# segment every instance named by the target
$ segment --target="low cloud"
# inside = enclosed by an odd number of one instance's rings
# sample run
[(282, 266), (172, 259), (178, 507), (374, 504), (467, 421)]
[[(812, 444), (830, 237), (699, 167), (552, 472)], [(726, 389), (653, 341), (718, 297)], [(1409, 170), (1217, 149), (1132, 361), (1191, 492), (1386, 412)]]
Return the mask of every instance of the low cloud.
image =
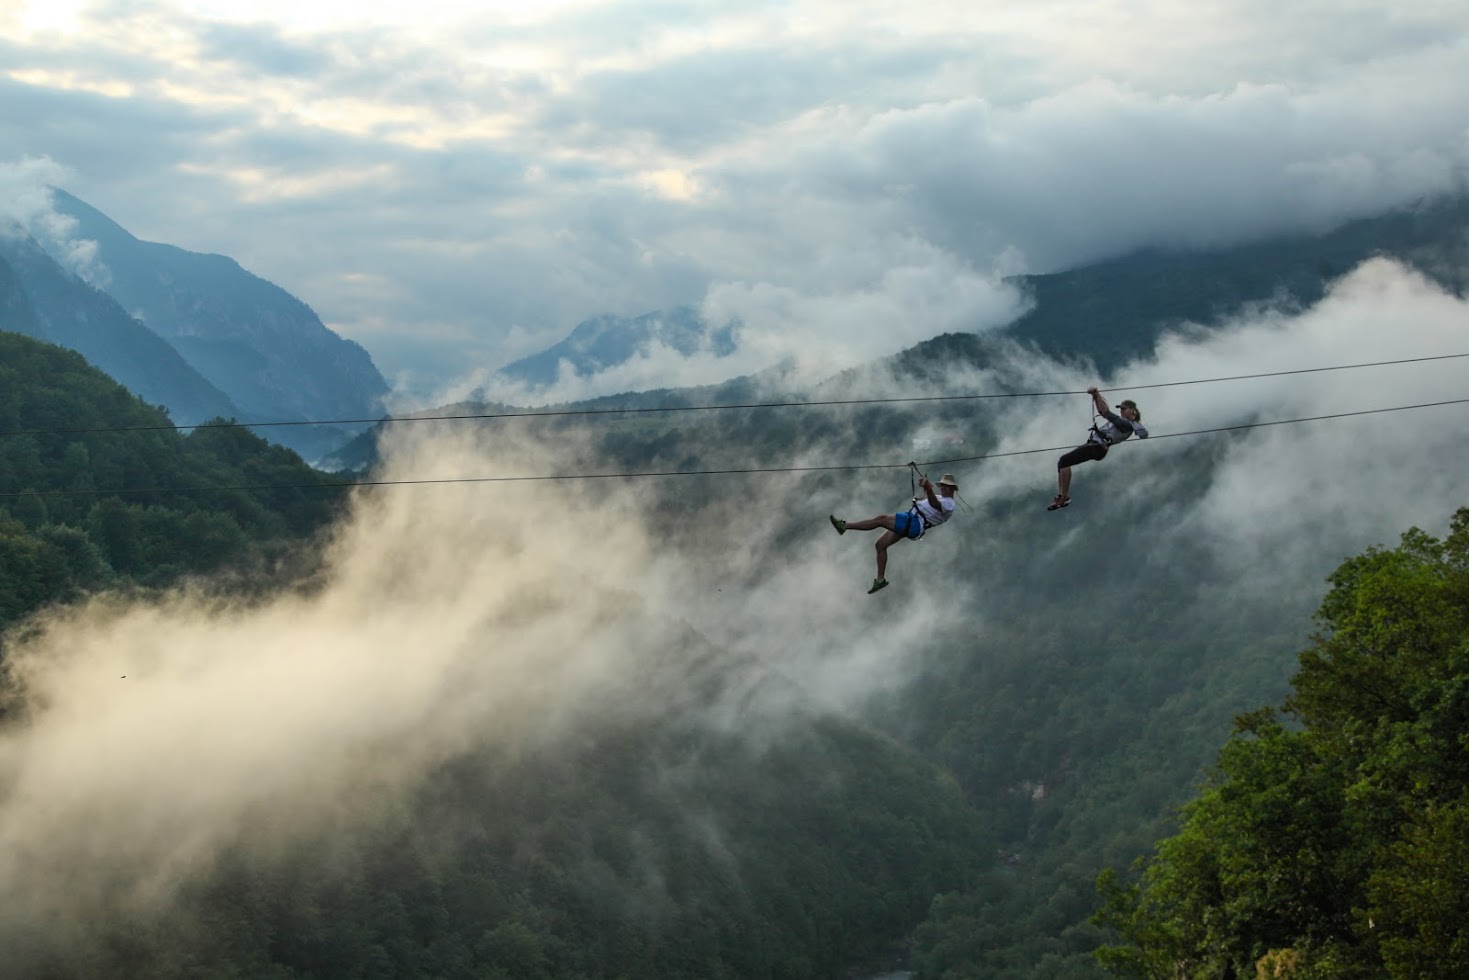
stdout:
[(37, 240), (68, 270), (94, 286), (104, 287), (110, 279), (110, 272), (100, 259), (96, 242), (76, 236), (77, 220), (55, 210), (51, 188), (69, 177), (67, 169), (47, 158), (25, 158), (13, 163), (0, 163), (0, 233), (29, 235)]
[[(149, 899), (166, 885), (202, 868), (222, 846), (253, 839), (261, 810), (295, 833), (308, 832), (353, 793), (371, 785), (391, 797), (413, 783), (427, 767), (475, 741), (512, 732), (523, 738), (553, 737), (589, 695), (617, 686), (614, 675), (658, 626), (627, 612), (639, 602), (619, 588), (646, 559), (646, 545), (636, 524), (614, 520), (596, 536), (607, 547), (596, 555), (578, 554), (578, 536), (564, 527), (539, 528), (511, 492), (463, 486), (362, 496), (332, 544), (319, 588), (244, 607), (185, 591), (153, 605), (101, 601), (52, 617), (40, 636), (14, 644), (9, 663), (34, 711), (30, 723), (0, 740), (0, 769), (4, 774), (0, 892), (28, 895), (25, 912), (9, 901), (10, 917), (97, 913), (88, 903)], [(483, 474), (494, 462), (468, 447), (440, 444), (407, 451), (389, 472), (424, 477)]]
[(1028, 297), (1004, 279), (1007, 269), (1002, 263), (982, 272), (922, 240), (901, 239), (845, 245), (833, 251), (824, 263), (830, 271), (820, 289), (805, 288), (795, 280), (717, 282), (709, 288), (700, 307), (703, 318), (709, 324), (735, 323), (733, 352), (707, 349), (688, 354), (654, 342), (623, 363), (584, 377), (565, 362), (556, 383), (535, 386), (512, 382), (482, 368), (437, 393), (440, 405), (477, 397), (517, 405), (541, 405), (568, 402), (623, 392), (708, 385), (780, 367), (782, 385), (812, 386), (837, 372), (895, 354), (931, 337), (950, 332), (984, 332), (1012, 322), (1028, 309)]
[[(673, 534), (633, 484), (574, 483), (471, 483), (363, 491), (327, 546), (324, 569), (308, 587), (260, 601), (235, 601), (190, 588), (149, 603), (108, 597), (44, 616), (9, 642), (7, 668), (24, 702), (24, 721), (0, 731), (0, 937), (85, 935), (87, 921), (119, 914), (155, 915), (227, 850), (266, 853), (326, 831), (350, 833), (408, 797), (437, 764), (468, 751), (557, 742), (611, 716), (652, 720), (687, 711), (720, 728), (779, 730), (754, 718), (779, 716), (796, 704), (848, 705), (896, 669), (883, 640), (931, 609), (921, 603), (867, 631), (855, 620), (791, 647), (781, 639), (803, 614), (835, 615), (840, 574), (825, 554), (810, 555), (777, 571), (753, 594), (741, 588), (767, 554), (764, 516), (788, 487), (772, 482), (730, 508), (718, 526)], [(563, 437), (547, 445), (504, 436), (424, 438), (407, 427), (386, 448), (385, 479), (448, 480), (584, 468), (586, 448)], [(697, 692), (687, 654), (691, 627), (725, 633), (724, 699)], [(762, 608), (774, 589), (796, 577), (829, 584), (819, 608)], [(771, 672), (785, 679), (753, 702)]]
[[(1175, 440), (1129, 441), (1101, 461), (1074, 468), (1073, 497), (1088, 504), (1089, 520), (1117, 494), (1148, 500), (1151, 516), (1139, 532), (1191, 541), (1225, 560), (1243, 582), (1317, 581), (1339, 560), (1372, 544), (1391, 544), (1407, 526), (1439, 527), (1454, 509), (1469, 503), (1462, 491), (1462, 468), (1454, 463), (1468, 406), (1460, 405), (1275, 426)], [(1323, 301), (1302, 313), (1258, 310), (1218, 329), (1168, 334), (1150, 357), (1120, 367), (1112, 377), (1102, 378), (1048, 362), (1028, 360), (1014, 365), (1017, 382), (1041, 390), (1079, 390), (1100, 383), (1113, 403), (1125, 397), (1135, 398), (1153, 435), (1398, 407), (1463, 398), (1464, 361), (1452, 360), (1131, 391), (1128, 386), (1455, 354), (1469, 350), (1469, 304), (1393, 261), (1368, 261), (1337, 282)], [(1090, 413), (1084, 394), (1057, 399), (1015, 400), (998, 408), (1002, 437), (994, 453), (1083, 442)], [(1006, 498), (1027, 488), (1039, 508), (1054, 490), (1055, 455), (1048, 453), (979, 463), (977, 496)], [(1179, 472), (1178, 461), (1186, 449), (1205, 439), (1213, 453), (1188, 457), (1207, 471)], [(1078, 514), (1076, 503), (1061, 518)]]

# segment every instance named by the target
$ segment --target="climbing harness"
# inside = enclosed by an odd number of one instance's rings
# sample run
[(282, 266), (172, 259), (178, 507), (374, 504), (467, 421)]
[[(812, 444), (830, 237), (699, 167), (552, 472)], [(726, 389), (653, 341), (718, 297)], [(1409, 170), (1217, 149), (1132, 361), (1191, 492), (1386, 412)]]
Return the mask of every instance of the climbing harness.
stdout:
[(907, 527), (912, 529), (914, 520), (918, 521), (919, 533), (915, 536), (909, 534), (909, 540), (917, 541), (922, 539), (929, 525), (918, 506), (919, 500), (917, 484), (918, 479), (921, 475), (915, 462), (910, 461), (910, 490), (912, 494), (912, 506), (908, 513), (909, 521)]

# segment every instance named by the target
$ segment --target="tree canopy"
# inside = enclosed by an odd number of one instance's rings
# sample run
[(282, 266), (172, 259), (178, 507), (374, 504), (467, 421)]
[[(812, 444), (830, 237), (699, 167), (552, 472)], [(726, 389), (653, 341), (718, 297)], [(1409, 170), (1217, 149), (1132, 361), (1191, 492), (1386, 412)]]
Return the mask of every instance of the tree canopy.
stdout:
[[(327, 489), (333, 478), (307, 465), (300, 457), (222, 419), (184, 434), (172, 427), (165, 410), (137, 398), (73, 351), (0, 330), (0, 543), (0, 627), (44, 606), (111, 584), (165, 585), (186, 574), (214, 572), (238, 563), (275, 554), (324, 527), (341, 506), (342, 491)], [(266, 485), (275, 490), (237, 489)]]
[(1451, 978), (1469, 973), (1469, 734), (1469, 510), (1458, 511), (1444, 540), (1414, 528), (1392, 549), (1371, 549), (1339, 566), (1317, 616), (1324, 632), (1301, 657), (1290, 695), (1279, 709), (1264, 709), (1241, 716), (1207, 787), (1183, 811), (1180, 832), (1162, 842), (1132, 884), (1110, 871), (1100, 881), (1106, 904), (1098, 920), (1116, 929), (1122, 941), (1101, 950), (1098, 957), (1117, 973), (1151, 978), (1276, 976), (1302, 978), (1396, 977)]

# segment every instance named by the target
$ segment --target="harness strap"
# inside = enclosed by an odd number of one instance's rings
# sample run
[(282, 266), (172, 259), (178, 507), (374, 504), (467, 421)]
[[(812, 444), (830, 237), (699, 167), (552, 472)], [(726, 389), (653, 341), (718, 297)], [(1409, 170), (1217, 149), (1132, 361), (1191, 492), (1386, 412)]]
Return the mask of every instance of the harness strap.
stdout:
[(918, 522), (920, 527), (918, 535), (907, 535), (913, 540), (918, 540), (922, 538), (930, 525), (918, 507), (918, 499), (916, 496), (913, 500), (913, 505), (908, 513), (909, 519), (908, 527), (911, 531), (915, 518)]
[(910, 539), (917, 540), (922, 538), (929, 526), (928, 522), (918, 507), (919, 498), (917, 494), (917, 477), (918, 469), (915, 462), (910, 462), (910, 491), (912, 495), (912, 506), (909, 512), (909, 522), (908, 526), (911, 530), (913, 518), (917, 518), (920, 526), (919, 534), (915, 536), (909, 535)]

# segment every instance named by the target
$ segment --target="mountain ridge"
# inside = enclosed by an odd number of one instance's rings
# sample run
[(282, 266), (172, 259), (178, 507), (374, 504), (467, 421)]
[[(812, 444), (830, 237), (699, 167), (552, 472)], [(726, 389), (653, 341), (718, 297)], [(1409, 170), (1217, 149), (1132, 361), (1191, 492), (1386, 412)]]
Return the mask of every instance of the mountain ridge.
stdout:
[[(228, 396), (249, 421), (292, 421), (371, 417), (380, 414), (389, 388), (364, 347), (329, 330), (309, 305), (273, 283), (249, 272), (228, 256), (194, 252), (173, 245), (142, 241), (88, 203), (56, 187), (52, 199), (57, 210), (77, 222), (72, 237), (97, 243), (96, 258), (109, 273), (99, 288), (176, 349), (184, 360)], [(351, 430), (302, 428), (272, 433), (277, 440), (316, 456), (350, 436)]]
[(191, 365), (166, 340), (128, 313), (111, 297), (64, 269), (30, 236), (0, 236), (0, 327), (81, 352), (92, 364), (147, 401), (164, 407), (173, 417), (192, 422), (238, 415), (238, 406)]
[(735, 334), (738, 325), (732, 321), (716, 328), (707, 323), (695, 306), (678, 306), (630, 317), (602, 314), (580, 322), (567, 337), (542, 351), (507, 364), (497, 372), (499, 376), (537, 386), (547, 386), (559, 380), (562, 364), (568, 365), (576, 377), (586, 377), (620, 365), (656, 346), (668, 347), (687, 357), (702, 351), (719, 358), (733, 353), (736, 348)]

